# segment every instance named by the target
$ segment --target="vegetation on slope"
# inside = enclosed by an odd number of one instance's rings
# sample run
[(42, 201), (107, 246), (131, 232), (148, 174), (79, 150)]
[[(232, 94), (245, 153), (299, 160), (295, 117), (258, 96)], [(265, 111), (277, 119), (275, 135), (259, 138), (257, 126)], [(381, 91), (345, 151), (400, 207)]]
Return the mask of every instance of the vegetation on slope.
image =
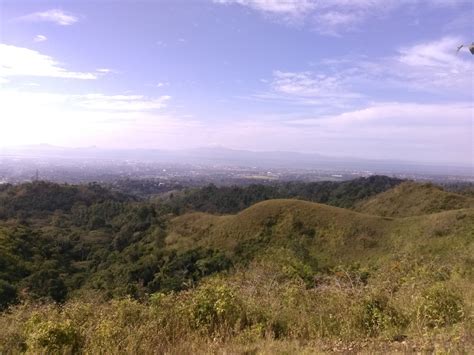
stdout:
[[(473, 344), (474, 208), (466, 208), (419, 215), (419, 210), (407, 208), (414, 215), (405, 218), (383, 217), (301, 200), (275, 199), (258, 203), (236, 214), (220, 216), (197, 212), (174, 215), (176, 205), (133, 201), (119, 197), (86, 199), (64, 204), (65, 209), (45, 210), (35, 209), (36, 200), (32, 192), (28, 213), (21, 217), (14, 204), (6, 204), (0, 224), (0, 306), (6, 308), (0, 316), (0, 353), (60, 353), (147, 353), (151, 351), (177, 353), (216, 352), (253, 353), (343, 351), (442, 351), (471, 352)], [(62, 190), (68, 197), (70, 186), (56, 186), (56, 193), (47, 198), (63, 201)], [(4, 194), (23, 190), (20, 186), (3, 189)], [(414, 187), (409, 193), (423, 194)], [(188, 210), (188, 204), (177, 210)]]
[(444, 191), (440, 188), (431, 184), (420, 184), (412, 182), (405, 182), (366, 201), (361, 202), (357, 205), (356, 210), (365, 213), (391, 217), (404, 217), (434, 213), (451, 210), (474, 207), (474, 198), (454, 193)]
[(200, 213), (189, 214), (175, 218), (171, 223), (166, 241), (169, 247), (184, 249), (190, 246), (199, 246), (227, 251), (229, 255), (245, 256), (244, 261), (260, 253), (267, 248), (276, 246), (288, 248), (301, 253), (318, 261), (319, 265), (356, 262), (367, 264), (373, 262), (382, 263), (385, 257), (390, 256), (396, 251), (411, 251), (415, 254), (427, 248), (432, 249), (438, 244), (443, 245), (437, 253), (441, 253), (444, 247), (449, 246), (447, 253), (459, 257), (465, 254), (466, 248), (474, 237), (474, 209), (468, 209), (400, 219), (381, 217), (359, 213), (331, 206), (296, 200), (272, 200), (259, 203), (236, 215), (226, 216), (213, 216)]
[(401, 183), (403, 180), (381, 176), (372, 176), (367, 178), (360, 178), (348, 181), (338, 182), (326, 181), (306, 183), (302, 182), (293, 182), (271, 185), (260, 185), (256, 184), (247, 186), (228, 186), (218, 187), (212, 184), (203, 188), (186, 190), (181, 194), (176, 194), (168, 202), (175, 212), (182, 213), (189, 210), (194, 211), (222, 214), (236, 213), (256, 203), (266, 200), (292, 198), (327, 204), (339, 207), (350, 208), (357, 202), (387, 190)]
[(0, 185), (0, 219), (15, 217), (24, 217), (36, 215), (46, 212), (52, 212), (59, 210), (68, 213), (75, 204), (82, 204), (87, 206), (106, 201), (126, 201), (128, 198), (123, 195), (104, 188), (97, 184), (81, 185), (62, 185), (41, 181), (13, 186), (8, 184)]

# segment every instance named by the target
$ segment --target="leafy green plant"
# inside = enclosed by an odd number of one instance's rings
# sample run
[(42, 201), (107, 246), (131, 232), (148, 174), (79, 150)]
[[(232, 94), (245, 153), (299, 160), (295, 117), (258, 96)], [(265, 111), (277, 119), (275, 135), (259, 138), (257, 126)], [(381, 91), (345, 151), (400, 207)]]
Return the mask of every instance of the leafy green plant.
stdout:
[(371, 297), (365, 300), (360, 308), (357, 318), (357, 323), (361, 331), (366, 335), (371, 337), (376, 336), (387, 330), (392, 329), (398, 330), (399, 328), (403, 328), (406, 324), (406, 319), (393, 307), (389, 303), (387, 298), (382, 296), (377, 296), (375, 297)]
[(212, 333), (223, 327), (231, 329), (241, 320), (243, 313), (243, 309), (240, 301), (234, 291), (228, 286), (218, 281), (213, 281), (198, 288), (193, 295), (190, 301), (189, 309), (193, 325), (197, 328)]
[(27, 336), (26, 343), (29, 351), (34, 352), (41, 352), (45, 351), (49, 353), (62, 353), (66, 350), (73, 351), (78, 346), (79, 340), (79, 335), (77, 331), (70, 320), (60, 321), (47, 320), (38, 315), (34, 315), (26, 324), (26, 330)]
[(457, 323), (463, 319), (464, 315), (464, 307), (462, 299), (458, 294), (442, 285), (435, 285), (423, 293), (421, 302), (418, 309), (418, 318), (422, 320), (425, 325), (431, 328), (436, 328), (448, 326)]

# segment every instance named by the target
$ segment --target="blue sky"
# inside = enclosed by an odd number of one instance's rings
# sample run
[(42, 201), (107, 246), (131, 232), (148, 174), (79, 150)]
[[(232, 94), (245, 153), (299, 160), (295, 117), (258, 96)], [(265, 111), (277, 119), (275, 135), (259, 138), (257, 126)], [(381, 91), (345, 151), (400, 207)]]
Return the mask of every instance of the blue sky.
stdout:
[(222, 0), (115, 1), (97, 0), (84, 1), (0, 0), (0, 146), (46, 143), (64, 146), (83, 146), (179, 149), (214, 145), (253, 150), (287, 150), (343, 156), (473, 164), (473, 59), (466, 46), (456, 53), (457, 46), (474, 42), (473, 2), (466, 0)]

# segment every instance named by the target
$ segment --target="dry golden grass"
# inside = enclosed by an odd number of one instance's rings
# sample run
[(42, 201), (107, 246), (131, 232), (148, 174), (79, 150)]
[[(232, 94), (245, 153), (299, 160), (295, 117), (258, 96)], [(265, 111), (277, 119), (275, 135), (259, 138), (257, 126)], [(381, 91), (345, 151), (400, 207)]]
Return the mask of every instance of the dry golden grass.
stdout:
[(430, 184), (422, 184), (411, 182), (405, 182), (385, 192), (358, 204), (355, 209), (360, 212), (376, 215), (391, 217), (405, 217), (428, 214), (451, 210), (467, 208), (474, 208), (474, 198), (449, 192), (444, 191), (437, 187)]

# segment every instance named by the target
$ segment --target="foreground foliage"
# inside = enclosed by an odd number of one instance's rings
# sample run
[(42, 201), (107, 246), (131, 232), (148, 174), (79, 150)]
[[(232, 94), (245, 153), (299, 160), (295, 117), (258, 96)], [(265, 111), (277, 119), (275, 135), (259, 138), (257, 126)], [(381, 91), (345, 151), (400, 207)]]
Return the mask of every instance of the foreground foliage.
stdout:
[[(469, 353), (472, 349), (472, 305), (466, 297), (472, 296), (472, 290), (465, 289), (466, 285), (455, 277), (436, 283), (426, 290), (425, 283), (431, 283), (438, 278), (436, 267), (430, 270), (405, 261), (392, 278), (393, 284), (387, 285), (382, 278), (376, 277), (365, 284), (356, 277), (358, 270), (337, 269), (317, 287), (309, 287), (301, 277), (287, 271), (289, 266), (265, 259), (227, 275), (207, 279), (195, 288), (174, 293), (155, 293), (138, 300), (127, 298), (106, 301), (97, 294), (90, 294), (86, 297), (71, 300), (63, 304), (22, 304), (12, 308), (0, 317), (0, 326), (4, 330), (0, 336), (0, 352), (54, 353), (59, 352), (90, 353), (165, 353), (228, 352), (244, 353), (249, 350), (255, 353), (333, 351), (449, 351)], [(379, 272), (379, 276), (394, 270), (395, 261)], [(276, 249), (273, 253), (287, 253)]]

